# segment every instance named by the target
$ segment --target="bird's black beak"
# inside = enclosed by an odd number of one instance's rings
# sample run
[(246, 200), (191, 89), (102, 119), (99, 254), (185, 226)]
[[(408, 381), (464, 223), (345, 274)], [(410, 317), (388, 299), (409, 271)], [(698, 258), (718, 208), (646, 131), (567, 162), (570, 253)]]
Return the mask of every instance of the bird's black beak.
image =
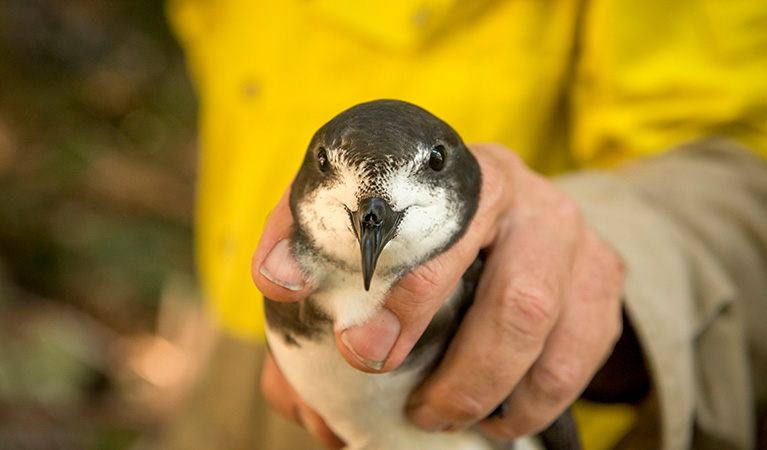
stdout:
[(360, 245), (365, 290), (369, 290), (371, 280), (380, 254), (384, 247), (394, 236), (399, 223), (402, 217), (402, 212), (395, 212), (383, 198), (372, 197), (361, 200), (357, 210), (349, 213), (352, 224)]

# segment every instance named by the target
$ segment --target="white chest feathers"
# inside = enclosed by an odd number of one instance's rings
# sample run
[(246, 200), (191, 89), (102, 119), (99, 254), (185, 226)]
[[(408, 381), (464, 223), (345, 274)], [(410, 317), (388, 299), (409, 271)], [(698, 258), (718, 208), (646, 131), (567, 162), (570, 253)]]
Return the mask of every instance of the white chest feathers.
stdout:
[[(267, 325), (267, 336), (272, 354), (283, 373), (302, 398), (324, 419), (329, 427), (346, 442), (348, 450), (498, 450), (511, 448), (511, 444), (501, 444), (488, 439), (472, 429), (457, 433), (434, 433), (423, 431), (410, 422), (404, 413), (410, 395), (426, 374), (425, 369), (431, 367), (442, 351), (442, 345), (428, 346), (418, 352), (416, 360), (408, 359), (399, 370), (383, 374), (370, 374), (353, 369), (341, 356), (335, 344), (332, 322), (315, 320), (317, 331), (294, 334), (287, 340), (285, 331), (277, 321)], [(438, 313), (433, 323), (449, 324), (445, 317), (456, 313), (462, 286), (460, 285)], [(536, 441), (527, 439), (514, 444), (514, 450), (540, 448)], [(309, 310), (305, 319), (310, 320), (317, 311)], [(332, 298), (332, 291), (326, 295)]]

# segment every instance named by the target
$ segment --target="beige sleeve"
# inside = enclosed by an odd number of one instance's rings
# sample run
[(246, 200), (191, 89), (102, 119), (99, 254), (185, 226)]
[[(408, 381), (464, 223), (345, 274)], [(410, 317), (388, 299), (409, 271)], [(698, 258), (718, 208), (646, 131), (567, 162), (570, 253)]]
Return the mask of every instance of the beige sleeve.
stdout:
[(706, 447), (746, 449), (755, 446), (754, 399), (765, 396), (767, 376), (767, 163), (731, 141), (721, 138), (709, 138), (689, 143), (660, 157), (637, 161), (608, 173), (585, 171), (559, 178), (557, 183), (580, 202), (586, 220), (622, 257), (626, 265), (625, 308), (641, 342), (659, 404), (663, 449), (702, 448)]

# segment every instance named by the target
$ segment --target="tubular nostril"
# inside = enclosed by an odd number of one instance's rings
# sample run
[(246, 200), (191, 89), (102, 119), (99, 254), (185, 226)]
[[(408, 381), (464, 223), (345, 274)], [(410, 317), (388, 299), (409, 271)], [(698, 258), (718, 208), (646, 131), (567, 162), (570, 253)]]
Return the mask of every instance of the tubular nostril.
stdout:
[(367, 226), (378, 226), (382, 223), (389, 212), (391, 212), (391, 208), (384, 199), (375, 197), (367, 198), (360, 201), (358, 212), (361, 223)]

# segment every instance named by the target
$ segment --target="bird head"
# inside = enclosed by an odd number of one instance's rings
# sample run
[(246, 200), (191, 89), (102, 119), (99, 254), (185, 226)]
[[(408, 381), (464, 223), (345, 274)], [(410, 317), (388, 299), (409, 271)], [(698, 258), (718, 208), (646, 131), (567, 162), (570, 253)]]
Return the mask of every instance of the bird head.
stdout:
[(367, 291), (377, 274), (391, 280), (449, 247), (462, 236), (477, 208), (480, 186), (480, 172), (478, 164), (457, 133), (447, 124), (422, 108), (397, 100), (378, 100), (355, 106), (339, 114), (319, 129), (312, 139), (291, 190), (290, 205), (296, 224), (296, 232), (306, 241), (314, 256), (329, 262), (337, 269), (361, 274), (360, 281)]

